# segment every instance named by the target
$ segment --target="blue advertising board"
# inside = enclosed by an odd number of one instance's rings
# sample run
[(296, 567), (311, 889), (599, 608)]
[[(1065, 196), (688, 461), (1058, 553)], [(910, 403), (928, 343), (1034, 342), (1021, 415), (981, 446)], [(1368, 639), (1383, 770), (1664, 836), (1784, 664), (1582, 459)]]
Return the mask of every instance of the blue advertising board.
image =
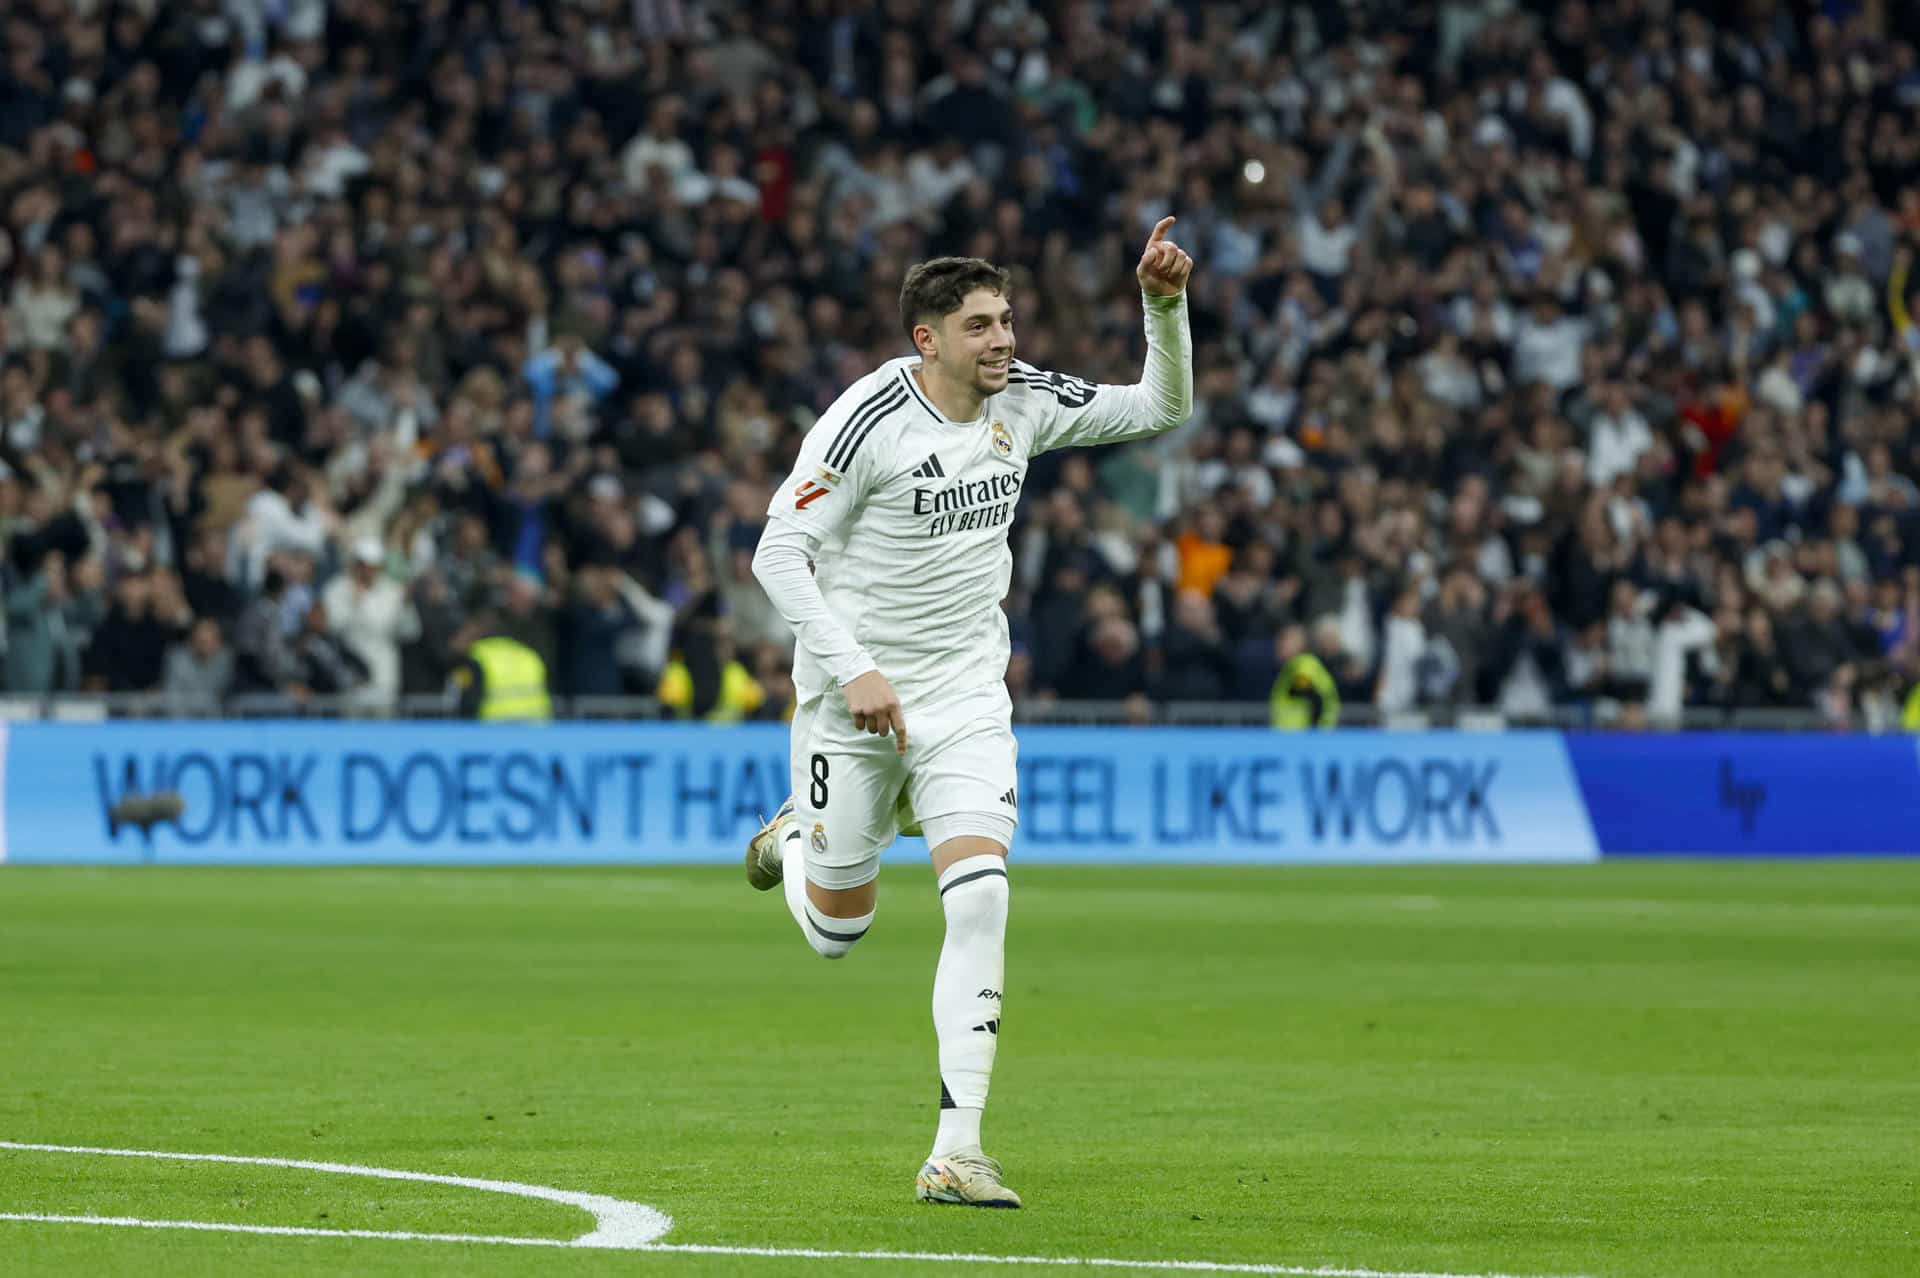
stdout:
[[(16, 862), (309, 863), (597, 863), (731, 860), (788, 793), (787, 736), (782, 725), (560, 724), (241, 722), (14, 724), (5, 756), (4, 855)], [(1592, 859), (1598, 849), (1560, 738), (1551, 734), (1284, 734), (1232, 729), (1126, 730), (1038, 727), (1021, 731), (1018, 854), (1027, 861), (1375, 861)], [(116, 823), (111, 812), (123, 798), (173, 790), (185, 801), (180, 817), (145, 830)], [(896, 855), (920, 855), (910, 840)]]
[(1600, 845), (1607, 855), (1728, 855), (1771, 856), (1920, 854), (1920, 737), (1792, 733), (1696, 733), (1668, 735), (1575, 734), (1566, 738), (1583, 797)]
[[(1017, 855), (1025, 862), (1316, 862), (1587, 861), (1603, 854), (1795, 855), (1920, 853), (1920, 752), (1915, 739), (1777, 734), (1637, 736), (1547, 733), (1276, 733), (1255, 729), (1034, 727), (1020, 730)], [(47, 863), (409, 864), (730, 862), (788, 792), (787, 734), (783, 725), (373, 723), (305, 721), (0, 724), (0, 860)], [(165, 791), (182, 796), (180, 816), (143, 829), (113, 819), (121, 800)], [(924, 856), (919, 840), (901, 840), (892, 859)]]
[(1184, 860), (1222, 862), (1548, 861), (1592, 859), (1598, 851), (1559, 735), (1548, 733), (1485, 734), (1364, 732), (1288, 734), (1256, 729), (1092, 729), (1037, 727), (1020, 731), (1020, 854), (1024, 859), (1065, 861)]
[[(595, 863), (713, 859), (728, 846), (734, 853), (787, 794), (786, 732), (778, 724), (719, 731), (660, 725), (209, 721), (13, 725), (6, 757), (7, 857), (15, 861), (222, 863)], [(181, 816), (145, 831), (116, 824), (110, 813), (123, 797), (176, 791), (185, 803)]]

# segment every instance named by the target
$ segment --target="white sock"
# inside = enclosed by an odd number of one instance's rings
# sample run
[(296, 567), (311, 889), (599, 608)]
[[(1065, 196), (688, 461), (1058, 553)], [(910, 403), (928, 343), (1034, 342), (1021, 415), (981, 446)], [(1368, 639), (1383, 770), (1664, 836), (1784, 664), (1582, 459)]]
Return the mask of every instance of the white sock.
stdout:
[(855, 918), (836, 918), (822, 912), (808, 900), (805, 887), (805, 839), (797, 823), (783, 837), (782, 869), (784, 896), (789, 909), (803, 935), (816, 952), (827, 958), (843, 958), (872, 925), (876, 911)]
[(940, 1110), (935, 1140), (931, 1157), (938, 1157), (957, 1150), (980, 1147), (980, 1127), (983, 1110), (979, 1108), (956, 1108)]
[(932, 1156), (937, 1157), (980, 1143), (979, 1125), (988, 1094), (1000, 1023), (1009, 884), (1003, 856), (988, 854), (963, 859), (948, 868), (938, 879), (947, 930), (936, 973), (932, 999), (933, 1018), (938, 1041), (941, 1084), (941, 1113)]
[(805, 910), (805, 862), (804, 851), (806, 840), (799, 822), (795, 821), (789, 827), (782, 839), (782, 868), (784, 896), (790, 912), (803, 934), (809, 931)]

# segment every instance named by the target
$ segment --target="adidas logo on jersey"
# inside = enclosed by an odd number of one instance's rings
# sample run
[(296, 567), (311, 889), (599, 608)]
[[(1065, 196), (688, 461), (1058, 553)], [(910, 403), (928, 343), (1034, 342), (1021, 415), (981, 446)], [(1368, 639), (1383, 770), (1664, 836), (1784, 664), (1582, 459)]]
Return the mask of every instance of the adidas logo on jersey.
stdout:
[(936, 453), (930, 456), (918, 467), (911, 472), (912, 477), (923, 478), (945, 478), (945, 472)]
[(1000, 1021), (996, 1018), (972, 1027), (974, 1031), (983, 1032), (989, 1032), (997, 1037)]
[(1017, 798), (1015, 790), (1011, 789), (1000, 797), (1000, 801), (1012, 807), (1017, 808)]

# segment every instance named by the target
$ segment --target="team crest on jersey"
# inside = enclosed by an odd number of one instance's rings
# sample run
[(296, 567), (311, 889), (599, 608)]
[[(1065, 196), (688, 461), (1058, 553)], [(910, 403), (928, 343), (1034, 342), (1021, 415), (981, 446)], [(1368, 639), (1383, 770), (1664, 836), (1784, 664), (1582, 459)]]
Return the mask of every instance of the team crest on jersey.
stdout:
[(817, 854), (824, 855), (828, 849), (828, 844), (824, 823), (816, 822), (813, 826), (810, 839), (811, 848)]
[(996, 420), (992, 423), (992, 447), (1001, 458), (1011, 458), (1013, 451), (1013, 441), (1010, 433), (1004, 422)]

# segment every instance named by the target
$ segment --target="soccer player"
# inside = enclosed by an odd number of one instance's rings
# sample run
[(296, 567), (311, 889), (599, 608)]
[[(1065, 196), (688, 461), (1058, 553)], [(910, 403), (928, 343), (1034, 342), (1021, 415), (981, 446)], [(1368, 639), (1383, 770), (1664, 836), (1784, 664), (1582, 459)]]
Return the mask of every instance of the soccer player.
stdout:
[(1190, 415), (1193, 377), (1185, 288), (1194, 263), (1168, 236), (1173, 216), (1155, 225), (1135, 272), (1143, 294), (1147, 348), (1143, 379), (1135, 385), (1099, 385), (1018, 362), (1007, 272), (979, 258), (942, 257), (909, 270), (900, 297), (901, 320), (916, 354), (889, 361), (848, 389), (809, 430), (792, 473), (775, 495), (752, 567), (773, 603), (798, 635), (791, 747), (792, 797), (749, 844), (746, 876), (761, 891), (783, 882), (787, 907), (813, 949), (830, 959), (846, 955), (875, 920), (879, 857), (899, 832), (926, 835), (947, 926), (931, 996), (941, 1081), (938, 1131), (915, 1185), (922, 1201), (1012, 1208), (1021, 1202), (980, 1147), (980, 1126), (1002, 1018), (1004, 949), (1009, 893), (1006, 859), (1017, 821), (1016, 748), (1005, 681), (1010, 636), (1001, 606), (1012, 577), (1009, 531), (1031, 458), (1050, 449), (1117, 442), (1174, 429)]

